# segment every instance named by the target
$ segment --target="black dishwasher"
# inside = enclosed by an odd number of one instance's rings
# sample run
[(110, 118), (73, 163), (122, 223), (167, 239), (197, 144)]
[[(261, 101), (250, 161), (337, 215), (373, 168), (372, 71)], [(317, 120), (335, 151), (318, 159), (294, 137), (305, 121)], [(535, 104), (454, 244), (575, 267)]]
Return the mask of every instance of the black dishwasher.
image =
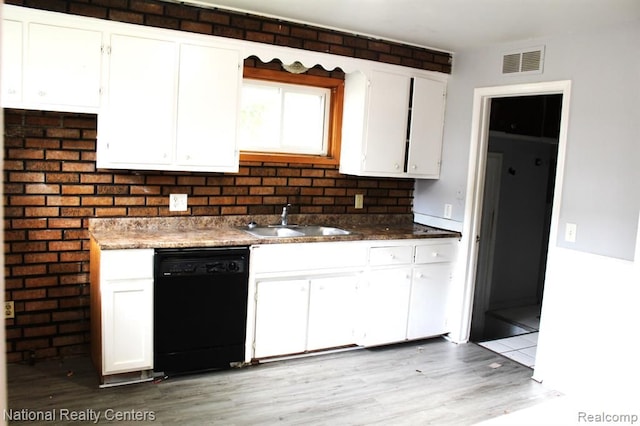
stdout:
[(245, 247), (156, 249), (154, 261), (154, 371), (169, 375), (215, 369), (223, 369), (244, 361), (247, 313), (249, 249)]

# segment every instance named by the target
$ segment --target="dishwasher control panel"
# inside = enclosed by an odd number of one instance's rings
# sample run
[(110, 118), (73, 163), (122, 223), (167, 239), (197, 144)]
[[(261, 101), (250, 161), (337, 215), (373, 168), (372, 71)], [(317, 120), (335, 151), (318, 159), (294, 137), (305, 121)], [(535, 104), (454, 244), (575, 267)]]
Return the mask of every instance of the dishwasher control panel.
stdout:
[(204, 260), (189, 261), (181, 260), (173, 262), (166, 262), (162, 265), (161, 272), (162, 276), (206, 275), (225, 273), (244, 273), (246, 269), (246, 262), (242, 259), (234, 260)]
[(196, 251), (195, 250), (157, 250), (156, 254), (160, 256), (160, 260), (156, 262), (156, 276), (171, 277), (228, 274), (243, 274), (248, 272), (248, 250), (236, 250), (232, 249), (220, 250), (204, 250)]

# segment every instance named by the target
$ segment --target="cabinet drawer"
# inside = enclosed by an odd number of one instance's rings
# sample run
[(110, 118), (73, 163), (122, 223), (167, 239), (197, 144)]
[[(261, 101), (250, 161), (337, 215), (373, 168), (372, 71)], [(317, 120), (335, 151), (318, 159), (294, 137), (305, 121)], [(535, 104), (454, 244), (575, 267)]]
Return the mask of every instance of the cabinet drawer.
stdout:
[(391, 246), (387, 247), (372, 247), (370, 250), (369, 264), (374, 266), (385, 265), (406, 264), (411, 263), (412, 255), (412, 246)]
[(451, 262), (455, 259), (456, 249), (456, 245), (449, 243), (443, 243), (441, 244), (437, 244), (418, 246), (416, 248), (415, 264), (431, 263), (446, 262)]
[(314, 243), (273, 244), (253, 246), (250, 260), (253, 273), (260, 274), (266, 273), (296, 271), (324, 270), (338, 268), (360, 268), (366, 266), (366, 246), (358, 243), (320, 242)]
[(102, 279), (110, 280), (125, 279), (153, 278), (153, 265), (154, 249), (123, 249), (121, 250), (103, 250), (101, 253), (100, 268)]

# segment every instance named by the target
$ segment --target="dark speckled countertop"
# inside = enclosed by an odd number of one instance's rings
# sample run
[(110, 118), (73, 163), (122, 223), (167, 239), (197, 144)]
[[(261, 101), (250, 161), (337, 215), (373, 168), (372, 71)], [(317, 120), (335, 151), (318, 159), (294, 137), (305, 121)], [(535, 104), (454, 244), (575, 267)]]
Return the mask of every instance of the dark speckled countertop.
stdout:
[(172, 248), (230, 246), (244, 246), (260, 244), (330, 241), (378, 240), (435, 238), (460, 238), (460, 233), (430, 227), (414, 223), (412, 215), (312, 215), (292, 214), (289, 218), (289, 224), (331, 226), (348, 230), (352, 234), (339, 236), (268, 238), (258, 238), (239, 229), (252, 221), (262, 225), (276, 224), (280, 220), (278, 215), (250, 216), (180, 216), (160, 218), (92, 218), (89, 222), (90, 235), (101, 249)]

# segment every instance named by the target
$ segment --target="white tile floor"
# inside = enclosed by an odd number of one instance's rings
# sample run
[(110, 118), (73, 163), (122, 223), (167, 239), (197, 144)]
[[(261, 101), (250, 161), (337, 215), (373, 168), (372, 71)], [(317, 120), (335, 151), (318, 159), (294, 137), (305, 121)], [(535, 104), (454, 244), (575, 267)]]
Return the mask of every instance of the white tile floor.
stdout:
[(486, 348), (524, 365), (528, 367), (533, 368), (535, 364), (535, 360), (537, 345), (538, 332), (530, 332), (532, 333), (525, 334), (484, 342), (479, 342), (478, 344)]
[(514, 323), (526, 327), (532, 331), (528, 333), (477, 343), (480, 345), (528, 367), (533, 368), (535, 363), (540, 317), (540, 305), (508, 309), (494, 312), (500, 316)]

